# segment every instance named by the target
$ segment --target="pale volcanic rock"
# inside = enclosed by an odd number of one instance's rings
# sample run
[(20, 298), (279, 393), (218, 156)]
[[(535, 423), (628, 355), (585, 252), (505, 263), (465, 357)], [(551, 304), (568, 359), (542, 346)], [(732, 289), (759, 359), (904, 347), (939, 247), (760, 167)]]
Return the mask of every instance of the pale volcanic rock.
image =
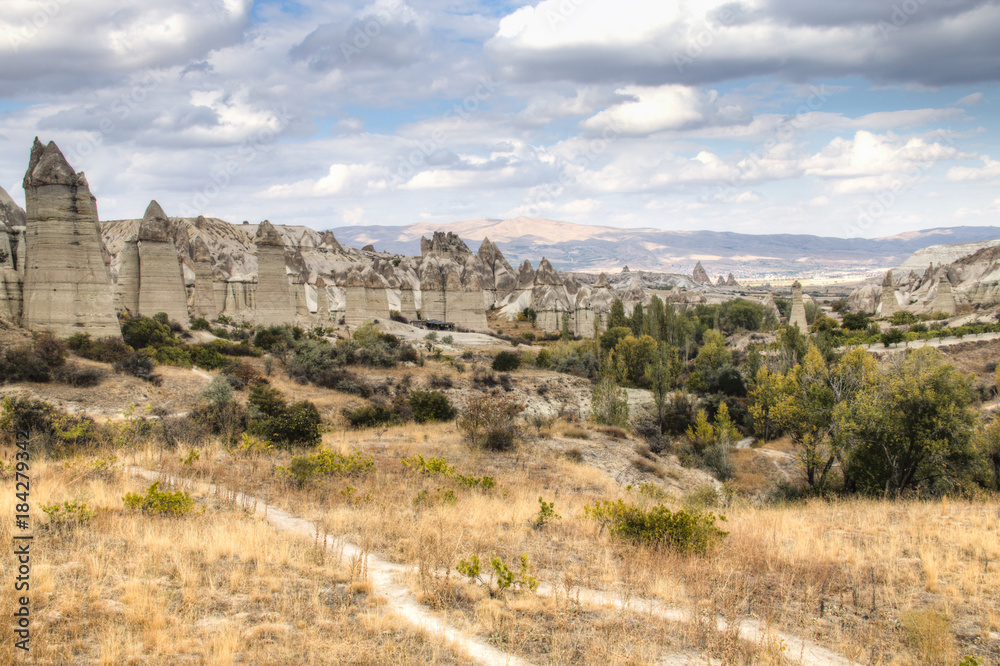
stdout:
[(788, 324), (791, 327), (798, 327), (803, 334), (808, 332), (808, 327), (802, 293), (801, 283), (797, 280), (792, 283), (792, 306)]
[(950, 316), (956, 314), (956, 301), (953, 293), (952, 286), (946, 276), (942, 276), (938, 280), (937, 290), (930, 307), (930, 312), (944, 312)]
[(535, 273), (535, 278), (532, 291), (532, 306), (537, 314), (536, 325), (546, 331), (561, 331), (563, 314), (568, 313), (572, 314), (575, 310), (575, 299), (571, 301), (563, 282), (549, 261), (543, 257)]
[(269, 221), (265, 220), (259, 226), (254, 240), (257, 247), (257, 283), (254, 298), (253, 317), (256, 323), (267, 325), (287, 324), (294, 321), (295, 315), (294, 302), (290, 291), (285, 259), (285, 245), (281, 236)]
[(338, 284), (343, 290), (345, 294), (344, 320), (347, 325), (356, 327), (367, 321), (389, 317), (388, 286), (384, 278), (369, 266), (361, 270), (352, 270), (346, 278)]
[(177, 251), (170, 233), (170, 222), (157, 201), (151, 201), (140, 224), (138, 233), (139, 279), (138, 313), (148, 317), (161, 312), (165, 313), (170, 321), (176, 321), (187, 329), (189, 318), (183, 274), (179, 261)]
[(212, 321), (218, 316), (218, 312), (213, 281), (212, 256), (208, 245), (201, 236), (197, 236), (192, 244), (191, 251), (191, 258), (194, 269), (194, 286), (190, 308), (193, 317), (198, 318), (202, 317)]
[(24, 290), (22, 323), (31, 331), (49, 330), (60, 338), (82, 332), (97, 338), (122, 336), (115, 310), (99, 225), (95, 199), (92, 195), (84, 174), (75, 174), (54, 142), (44, 146), (36, 139), (31, 151), (30, 163), (23, 182), (27, 202)]
[(891, 270), (887, 272), (882, 284), (882, 291), (880, 297), (880, 302), (877, 313), (883, 318), (888, 318), (900, 310), (896, 295), (896, 289)]
[(118, 311), (126, 312), (131, 315), (139, 315), (140, 262), (137, 237), (126, 242), (118, 257), (117, 277), (114, 287), (114, 296), (115, 306)]
[(483, 269), (481, 281), (484, 289), (486, 308), (491, 308), (515, 289), (517, 281), (516, 275), (513, 269), (497, 246), (485, 237), (478, 251), (477, 256)]
[(701, 263), (698, 261), (693, 271), (693, 279), (697, 284), (706, 285), (711, 285), (711, 280)]
[(726, 280), (725, 285), (729, 287), (738, 287), (740, 286), (733, 275), (730, 271)]

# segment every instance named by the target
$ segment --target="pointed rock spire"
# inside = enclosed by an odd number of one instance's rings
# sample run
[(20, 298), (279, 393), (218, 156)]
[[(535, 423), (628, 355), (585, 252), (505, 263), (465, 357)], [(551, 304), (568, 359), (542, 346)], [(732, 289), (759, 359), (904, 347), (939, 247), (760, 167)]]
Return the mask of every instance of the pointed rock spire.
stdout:
[(169, 232), (169, 220), (163, 210), (157, 202), (152, 200), (146, 210), (143, 218), (139, 225), (138, 236), (138, 241), (165, 242), (171, 240)]
[(709, 285), (711, 284), (711, 280), (701, 263), (698, 261), (693, 271), (693, 279), (697, 284)]
[(283, 246), (284, 244), (280, 234), (268, 220), (263, 220), (259, 226), (254, 241), (257, 246)]
[(27, 189), (47, 185), (57, 185), (76, 186), (80, 185), (77, 175), (69, 164), (56, 144), (50, 141), (45, 147), (36, 136), (31, 152), (31, 156), (28, 169), (23, 180), (23, 187)]

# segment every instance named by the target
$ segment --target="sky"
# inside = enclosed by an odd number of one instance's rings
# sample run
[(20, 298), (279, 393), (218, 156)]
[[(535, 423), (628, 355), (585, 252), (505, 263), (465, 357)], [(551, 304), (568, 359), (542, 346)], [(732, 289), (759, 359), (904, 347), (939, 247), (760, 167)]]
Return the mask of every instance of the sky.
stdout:
[(0, 17), (0, 185), (23, 205), (22, 180), (33, 138), (56, 141), (74, 168), (86, 173), (102, 219), (139, 218), (152, 198), (171, 216), (209, 215), (228, 220), (306, 225), (316, 229), (528, 216), (615, 227), (879, 237), (931, 227), (1000, 224), (1000, 0), (747, 0), (743, 2), (647, 0), (379, 0), (369, 4), (316, 0), (5, 0)]

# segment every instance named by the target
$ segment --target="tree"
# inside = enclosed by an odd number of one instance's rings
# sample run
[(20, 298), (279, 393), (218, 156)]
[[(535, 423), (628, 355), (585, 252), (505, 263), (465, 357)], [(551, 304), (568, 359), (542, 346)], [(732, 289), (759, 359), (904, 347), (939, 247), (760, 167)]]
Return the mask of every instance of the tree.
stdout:
[(521, 425), (517, 417), (525, 408), (510, 394), (494, 389), (489, 393), (470, 398), (458, 418), (457, 425), (468, 443), (474, 447), (495, 451), (501, 451), (513, 448), (521, 438)]
[(630, 334), (619, 340), (614, 349), (615, 367), (618, 381), (626, 381), (635, 386), (640, 386), (643, 382), (647, 365), (657, 349), (656, 341), (648, 335), (643, 335), (637, 338)]
[(644, 320), (644, 312), (641, 303), (637, 303), (633, 309), (632, 315), (630, 319), (630, 323), (633, 334), (637, 338), (643, 334)]
[(868, 316), (862, 312), (844, 312), (842, 319), (843, 328), (853, 331), (863, 331), (868, 327), (870, 320)]
[(645, 371), (645, 381), (651, 387), (659, 430), (662, 434), (664, 428), (665, 415), (670, 393), (676, 386), (683, 367), (679, 360), (676, 349), (668, 347), (664, 343), (652, 356), (651, 361)]
[(561, 316), (561, 329), (560, 336), (562, 340), (567, 341), (572, 340), (573, 336), (570, 323), (570, 312), (563, 312)]
[(828, 369), (821, 353), (815, 344), (810, 343), (802, 363), (794, 367), (787, 375), (782, 387), (783, 395), (774, 406), (771, 416), (791, 437), (797, 448), (797, 457), (806, 474), (807, 481), (812, 488), (822, 488), (837, 458), (837, 452), (831, 437), (835, 396), (829, 385)]
[(725, 369), (731, 367), (732, 355), (726, 346), (724, 338), (721, 333), (712, 329), (708, 329), (703, 336), (704, 343), (694, 362), (695, 370), (689, 379), (689, 386), (692, 391), (706, 391), (717, 383), (718, 376)]
[(624, 306), (621, 300), (616, 298), (612, 304), (609, 316), (608, 325), (608, 329), (619, 327), (629, 327), (629, 322), (624, 310)]
[(905, 339), (905, 335), (901, 329), (895, 328), (891, 328), (880, 336), (881, 341), (886, 348), (893, 344), (901, 342)]
[(596, 423), (621, 427), (626, 427), (628, 423), (628, 417), (629, 411), (627, 394), (624, 390), (619, 388), (612, 374), (605, 372), (599, 379), (594, 389), (592, 399), (592, 418)]
[(839, 404), (835, 413), (841, 444), (845, 449), (843, 467), (846, 488), (869, 494), (897, 495), (907, 490), (919, 488), (942, 491), (955, 487), (970, 471), (976, 462), (976, 451), (971, 441), (975, 417), (971, 407), (974, 395), (972, 376), (964, 375), (945, 362), (937, 350), (925, 347), (906, 353), (883, 365), (874, 382), (860, 390), (854, 400)]
[(654, 295), (651, 300), (645, 321), (648, 330), (645, 332), (658, 341), (663, 339), (665, 311), (663, 302), (658, 296)]

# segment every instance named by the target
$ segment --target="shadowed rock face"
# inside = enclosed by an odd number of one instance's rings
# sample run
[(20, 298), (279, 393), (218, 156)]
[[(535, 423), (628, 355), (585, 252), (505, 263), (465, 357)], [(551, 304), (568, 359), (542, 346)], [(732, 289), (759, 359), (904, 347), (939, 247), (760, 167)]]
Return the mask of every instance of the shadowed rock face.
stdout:
[(26, 222), (26, 216), (25, 212), (11, 197), (1, 186), (0, 188), (0, 222), (10, 227), (17, 227), (24, 226)]
[(195, 283), (190, 304), (190, 310), (193, 317), (202, 317), (212, 320), (217, 317), (218, 312), (214, 296), (212, 261), (211, 251), (201, 237), (197, 237), (192, 244), (191, 252), (195, 277)]
[(49, 330), (59, 337), (67, 337), (80, 331), (96, 338), (122, 335), (115, 312), (99, 226), (95, 199), (91, 194), (85, 176), (74, 172), (54, 142), (45, 146), (36, 138), (31, 151), (30, 164), (23, 181), (27, 203), (23, 325), (30, 330)]

